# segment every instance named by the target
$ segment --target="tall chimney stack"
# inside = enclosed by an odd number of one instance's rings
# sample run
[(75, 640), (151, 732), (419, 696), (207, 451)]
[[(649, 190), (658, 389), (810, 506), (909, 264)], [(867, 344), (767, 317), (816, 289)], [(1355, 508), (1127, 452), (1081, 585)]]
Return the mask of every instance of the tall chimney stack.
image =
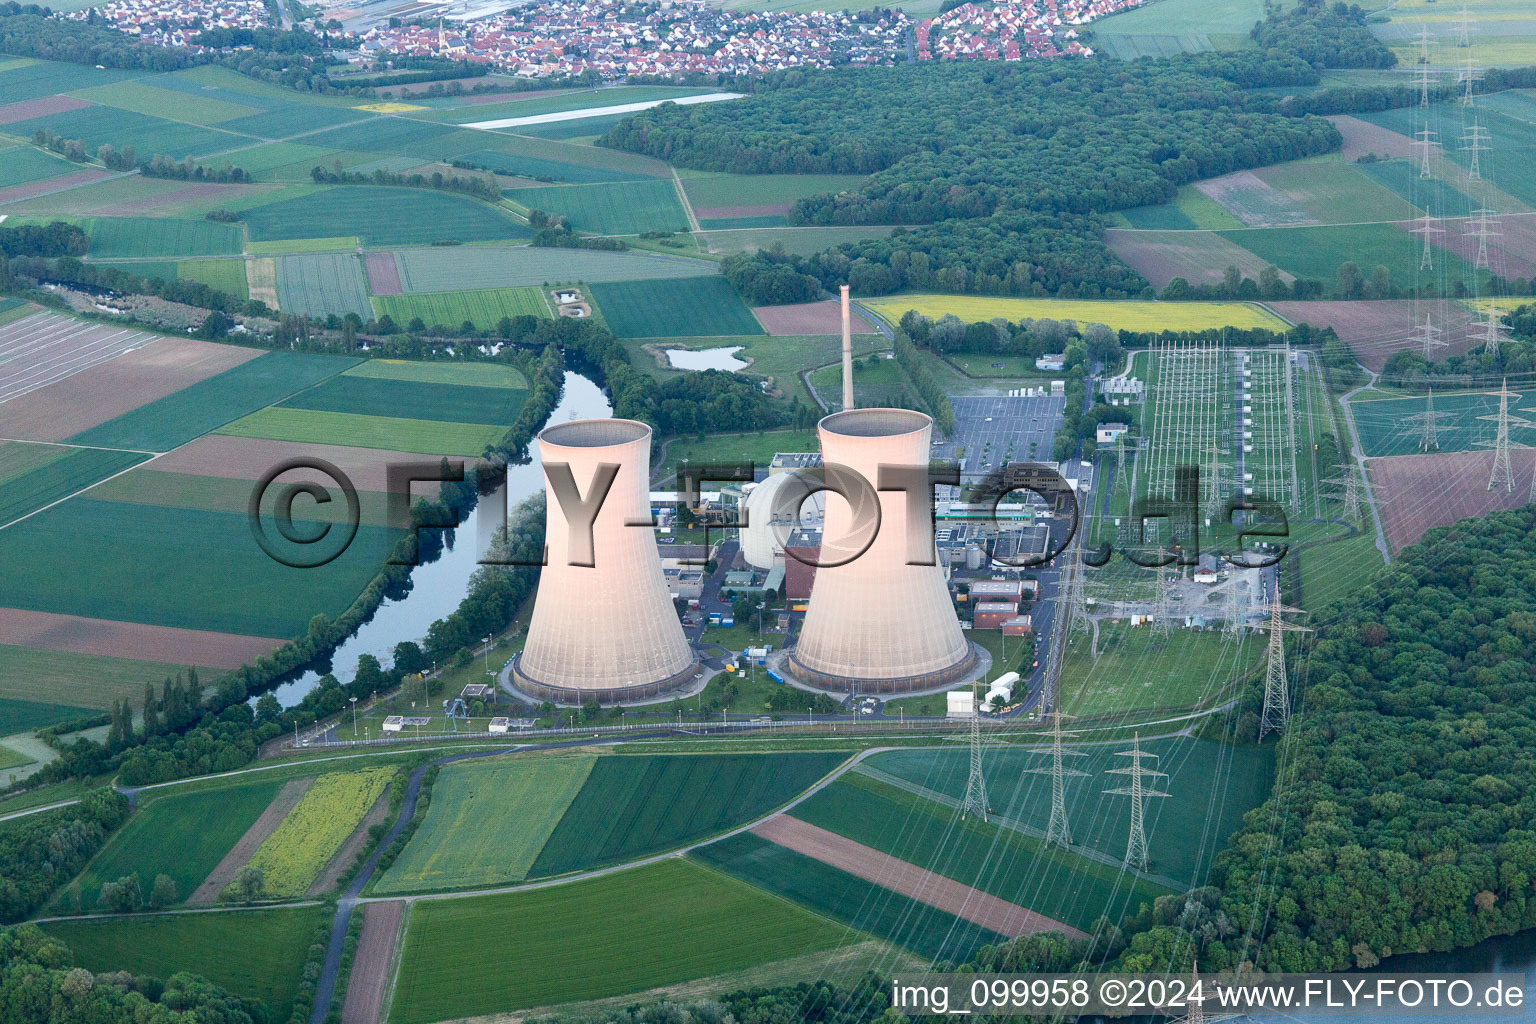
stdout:
[(849, 286), (845, 284), (840, 287), (842, 326), (842, 377), (843, 383), (842, 406), (844, 412), (855, 408), (853, 384), (853, 372)]

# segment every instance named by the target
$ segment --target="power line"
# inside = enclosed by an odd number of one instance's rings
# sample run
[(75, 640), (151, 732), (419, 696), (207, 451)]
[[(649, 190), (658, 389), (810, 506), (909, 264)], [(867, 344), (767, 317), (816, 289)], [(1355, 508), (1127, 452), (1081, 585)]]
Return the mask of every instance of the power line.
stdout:
[(972, 719), (970, 725), (970, 771), (962, 808), (962, 820), (972, 811), (976, 812), (984, 822), (990, 813), (990, 805), (982, 765), (980, 725), (980, 702), (977, 698), (976, 685), (972, 685), (973, 704)]
[(1063, 732), (1061, 725), (1063, 719), (1073, 717), (1058, 711), (1052, 711), (1048, 715), (1053, 721), (1051, 756), (1053, 761), (1049, 768), (1027, 768), (1026, 772), (1036, 774), (1049, 774), (1052, 778), (1052, 807), (1045, 842), (1063, 847), (1070, 847), (1072, 841), (1065, 810), (1064, 788), (1066, 777), (1086, 777), (1089, 773), (1064, 767), (1064, 756), (1086, 756), (1085, 752), (1062, 748), (1063, 736), (1077, 736), (1075, 732)]
[(1510, 438), (1510, 427), (1536, 428), (1536, 423), (1510, 415), (1509, 399), (1522, 397), (1517, 393), (1510, 391), (1505, 377), (1499, 392), (1489, 392), (1488, 395), (1499, 398), (1498, 414), (1478, 417), (1482, 421), (1496, 422), (1496, 432), (1494, 441), (1479, 441), (1478, 446), (1492, 448), (1495, 454), (1488, 487), (1490, 491), (1502, 484), (1506, 493), (1513, 493), (1514, 487), (1513, 475), (1510, 464), (1510, 451), (1512, 447), (1528, 447), (1524, 445), (1513, 445)]
[(1307, 632), (1312, 630), (1285, 622), (1281, 616), (1285, 614), (1305, 614), (1304, 610), (1285, 606), (1280, 602), (1278, 577), (1273, 588), (1273, 597), (1269, 607), (1269, 619), (1266, 625), (1269, 631), (1263, 704), (1258, 733), (1260, 742), (1270, 732), (1283, 732), (1289, 720), (1290, 708), (1284, 649), (1284, 633), (1288, 631)]
[(1143, 798), (1148, 797), (1169, 797), (1168, 793), (1145, 787), (1142, 777), (1167, 778), (1167, 773), (1143, 767), (1142, 758), (1156, 759), (1158, 755), (1142, 752), (1139, 747), (1139, 733), (1133, 733), (1133, 748), (1129, 751), (1118, 752), (1114, 755), (1132, 758), (1129, 767), (1106, 770), (1106, 774), (1127, 775), (1130, 779), (1130, 786), (1105, 790), (1107, 795), (1122, 795), (1131, 797), (1131, 822), (1127, 851), (1124, 866), (1144, 871), (1148, 869), (1149, 860), (1143, 813)]

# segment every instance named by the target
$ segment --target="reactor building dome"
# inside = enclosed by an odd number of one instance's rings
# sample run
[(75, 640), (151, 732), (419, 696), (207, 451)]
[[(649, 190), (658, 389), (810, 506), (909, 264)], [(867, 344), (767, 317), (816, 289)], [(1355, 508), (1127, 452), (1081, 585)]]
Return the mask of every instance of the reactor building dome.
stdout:
[[(878, 531), (867, 550), (843, 564), (818, 567), (801, 633), (788, 661), (790, 672), (807, 685), (835, 691), (899, 693), (944, 687), (967, 673), (976, 661), (975, 652), (961, 630), (939, 565), (908, 565), (907, 494), (900, 490), (875, 491), (879, 507)], [(933, 420), (925, 414), (904, 410), (871, 408), (834, 413), (820, 420), (818, 431), (825, 465), (852, 468), (876, 489), (881, 467), (928, 467)], [(836, 551), (860, 533), (851, 504), (834, 490), (827, 490), (822, 560), (839, 561)], [(931, 537), (931, 521), (920, 527)]]
[(796, 527), (818, 531), (822, 528), (825, 504), (825, 492), (815, 492), (802, 502), (795, 514), (782, 509), (776, 514), (774, 506), (779, 491), (795, 477), (792, 472), (778, 472), (769, 476), (748, 494), (744, 503), (747, 525), (739, 530), (740, 551), (747, 563), (758, 569), (769, 570), (784, 557), (783, 541)]
[[(560, 704), (614, 704), (657, 697), (692, 681), (700, 671), (671, 602), (653, 532), (644, 525), (650, 521), (648, 478), (652, 430), (642, 422), (618, 419), (588, 419), (548, 426), (537, 437), (546, 480), (546, 555), (525, 646), (513, 664), (512, 683), (530, 696)], [(586, 551), (583, 525), (603, 479), (616, 468), (607, 493), (592, 521), (592, 549)], [(569, 481), (558, 467), (569, 466)]]

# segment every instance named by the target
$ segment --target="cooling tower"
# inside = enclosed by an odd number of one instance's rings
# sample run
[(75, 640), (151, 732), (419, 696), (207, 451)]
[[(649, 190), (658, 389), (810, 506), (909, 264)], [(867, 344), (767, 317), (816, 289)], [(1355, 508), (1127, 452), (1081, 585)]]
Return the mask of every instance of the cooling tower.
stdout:
[[(800, 638), (791, 655), (789, 669), (802, 683), (835, 691), (898, 693), (942, 687), (971, 669), (975, 656), (959, 625), (939, 565), (908, 565), (906, 492), (878, 491), (880, 527), (868, 550), (845, 564), (818, 568)], [(933, 419), (921, 413), (895, 409), (865, 409), (832, 414), (820, 420), (818, 431), (825, 464), (852, 468), (877, 487), (880, 466), (928, 467)], [(823, 558), (835, 562), (828, 552), (855, 535), (852, 506), (838, 494), (827, 490)]]
[[(538, 439), (545, 472), (547, 503), (547, 564), (542, 570), (526, 645), (514, 664), (514, 684), (528, 694), (557, 703), (578, 704), (594, 699), (606, 705), (652, 698), (690, 682), (699, 670), (672, 604), (652, 530), (626, 524), (650, 520), (648, 481), (651, 429), (631, 419), (575, 420), (544, 429)], [(562, 506), (560, 484), (551, 467), (562, 463), (570, 466), (571, 479), (583, 502), (591, 501), (601, 465), (618, 466), (610, 488), (593, 521), (591, 558), (583, 557), (585, 533), (581, 511)]]

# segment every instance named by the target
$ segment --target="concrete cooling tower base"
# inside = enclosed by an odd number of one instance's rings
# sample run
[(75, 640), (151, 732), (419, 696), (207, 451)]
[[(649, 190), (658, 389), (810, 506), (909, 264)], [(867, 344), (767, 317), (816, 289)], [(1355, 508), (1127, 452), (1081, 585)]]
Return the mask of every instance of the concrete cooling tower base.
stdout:
[(601, 688), (586, 688), (537, 679), (524, 671), (520, 653), (514, 660), (507, 682), (516, 690), (528, 697), (562, 706), (581, 706), (595, 699), (602, 706), (642, 703), (693, 695), (715, 674), (696, 661), (671, 676), (656, 681)]
[(895, 694), (908, 695), (942, 691), (981, 678), (991, 669), (992, 657), (986, 650), (974, 644), (967, 643), (967, 652), (964, 658), (945, 670), (910, 676), (891, 678), (851, 677), (826, 673), (806, 667), (798, 661), (793, 647), (779, 653), (778, 660), (770, 659), (770, 664), (798, 688), (834, 694)]

